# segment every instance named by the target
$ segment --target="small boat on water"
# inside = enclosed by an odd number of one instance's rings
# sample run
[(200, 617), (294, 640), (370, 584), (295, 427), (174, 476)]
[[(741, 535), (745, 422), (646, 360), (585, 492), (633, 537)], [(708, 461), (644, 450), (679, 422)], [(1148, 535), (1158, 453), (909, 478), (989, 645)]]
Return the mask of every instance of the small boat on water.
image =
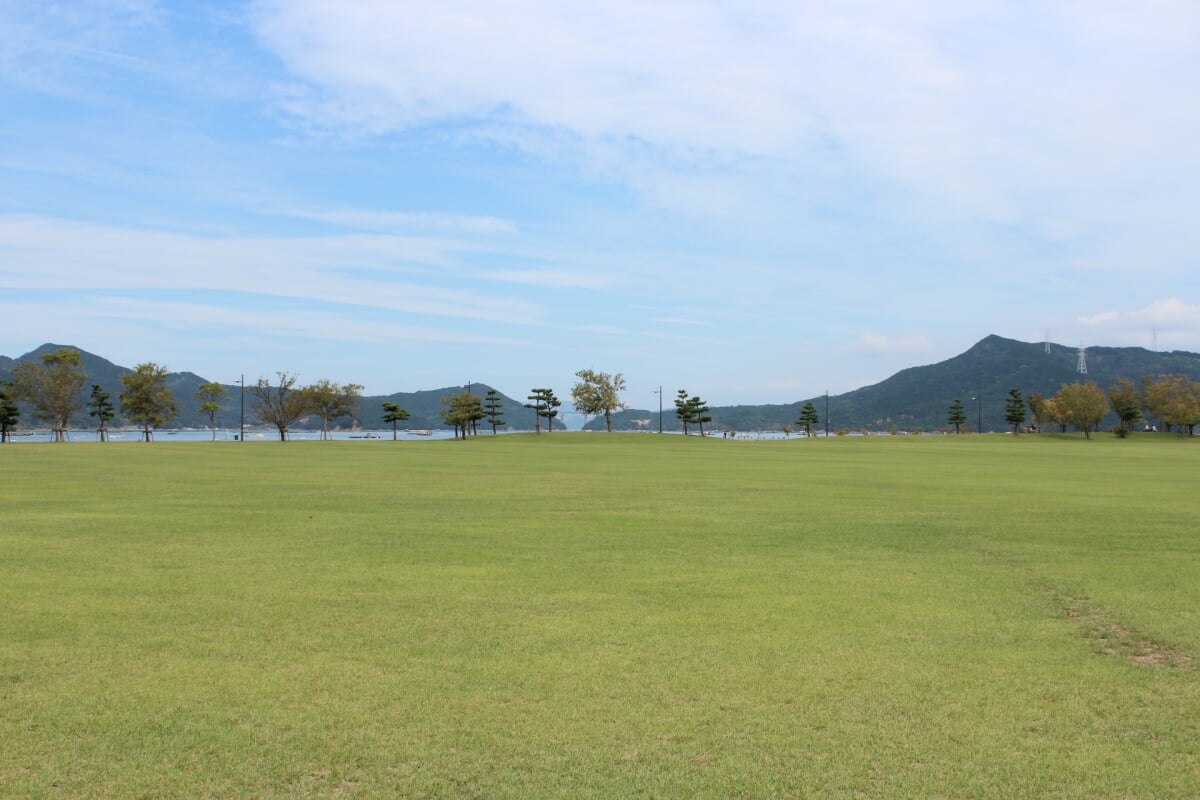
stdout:
[(405, 431), (407, 434), (421, 436), (431, 436), (433, 431), (422, 429), (409, 429)]

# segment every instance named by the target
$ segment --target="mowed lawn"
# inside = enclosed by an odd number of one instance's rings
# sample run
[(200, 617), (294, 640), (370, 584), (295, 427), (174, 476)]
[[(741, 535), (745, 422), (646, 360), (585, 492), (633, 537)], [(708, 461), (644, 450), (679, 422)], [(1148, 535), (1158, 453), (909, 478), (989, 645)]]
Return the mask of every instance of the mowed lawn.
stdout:
[(392, 441), (15, 445), (0, 447), (0, 796), (17, 798), (388, 797), (564, 798), (906, 797), (1186, 798), (1200, 793), (1200, 446), (1174, 437), (942, 436), (753, 441), (557, 432), (436, 442)]

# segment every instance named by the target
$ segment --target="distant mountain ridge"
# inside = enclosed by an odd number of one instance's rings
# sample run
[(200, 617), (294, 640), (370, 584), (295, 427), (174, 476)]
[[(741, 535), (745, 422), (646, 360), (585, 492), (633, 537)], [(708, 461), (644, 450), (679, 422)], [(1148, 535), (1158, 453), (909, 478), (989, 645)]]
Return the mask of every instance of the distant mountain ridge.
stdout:
[[(1184, 351), (1158, 352), (1136, 347), (1091, 347), (1086, 350), (1087, 375), (1077, 371), (1077, 349), (1057, 344), (1026, 343), (990, 334), (960, 355), (935, 364), (907, 368), (878, 383), (838, 395), (813, 397), (787, 404), (745, 405), (713, 407), (711, 430), (730, 429), (738, 431), (775, 430), (794, 424), (805, 401), (816, 404), (824, 429), (827, 409), (830, 429), (915, 430), (933, 431), (945, 426), (949, 407), (956, 398), (963, 402), (971, 429), (1005, 430), (1004, 405), (1010, 388), (1051, 396), (1064, 384), (1092, 380), (1105, 390), (1122, 377), (1136, 382), (1146, 375), (1182, 374), (1200, 382), (1200, 354)], [(412, 429), (443, 429), (441, 398), (464, 390), (461, 385), (437, 389), (363, 397), (355, 417), (335, 421), (340, 428), (386, 429), (381, 406), (384, 401), (395, 402), (412, 414), (400, 427)], [(92, 384), (99, 384), (116, 401), (122, 388), (120, 377), (131, 370), (77, 347), (47, 343), (17, 359), (0, 355), (0, 380), (10, 379), (12, 367), (19, 361), (38, 360), (44, 354), (65, 347), (79, 351), (88, 380), (84, 395), (90, 394)], [(181, 412), (169, 427), (206, 428), (209, 419), (198, 412), (193, 393), (206, 379), (189, 371), (169, 373), (166, 384), (175, 392)], [(658, 410), (636, 409), (613, 414), (613, 430), (658, 430)], [(507, 430), (533, 430), (535, 414), (519, 401), (501, 394)], [(240, 386), (225, 384), (231, 398), (217, 415), (218, 428), (238, 428), (240, 417)], [(663, 429), (671, 431), (679, 429), (672, 404), (663, 409)], [(95, 427), (85, 409), (72, 421), (75, 428)], [(254, 424), (252, 397), (246, 396), (246, 425)], [(587, 430), (604, 430), (603, 417), (587, 422)], [(471, 391), (481, 395), (493, 387), (477, 382)], [(37, 426), (30, 415), (22, 414), (22, 428)]]
[[(947, 425), (948, 408), (956, 398), (963, 402), (971, 428), (996, 431), (1007, 430), (1003, 410), (1010, 389), (1017, 388), (1026, 396), (1034, 392), (1050, 397), (1065, 384), (1092, 380), (1105, 390), (1122, 377), (1137, 382), (1146, 375), (1182, 374), (1200, 382), (1200, 354), (1185, 351), (1157, 352), (1138, 347), (1089, 347), (1086, 351), (1087, 374), (1078, 373), (1078, 349), (1057, 344), (1029, 343), (989, 335), (960, 355), (935, 364), (904, 369), (879, 383), (828, 398), (829, 429), (914, 430), (934, 431)], [(805, 401), (814, 403), (825, 427), (827, 397), (822, 395), (790, 404), (712, 407), (713, 430), (728, 428), (736, 431), (777, 430), (784, 424), (793, 426)], [(657, 430), (658, 411), (641, 409), (621, 412), (613, 416), (614, 430)], [(664, 429), (679, 429), (672, 405), (664, 408)], [(591, 420), (585, 428), (595, 430), (603, 429), (603, 420)], [(1115, 416), (1103, 424), (1115, 424)]]
[[(443, 405), (440, 398), (464, 391), (462, 385), (438, 389), (363, 397), (354, 416), (335, 420), (333, 424), (340, 428), (388, 429), (392, 426), (382, 421), (384, 401), (395, 402), (410, 413), (410, 418), (399, 425), (401, 429), (437, 430), (446, 427), (440, 415)], [(0, 355), (0, 380), (11, 379), (13, 366), (20, 361), (40, 361), (42, 356), (65, 347), (79, 352), (88, 380), (81, 397), (86, 405), (93, 384), (99, 384), (119, 408), (119, 395), (123, 388), (120, 377), (133, 371), (76, 346), (47, 343), (15, 359)], [(178, 416), (166, 428), (208, 428), (208, 416), (200, 413), (193, 394), (208, 380), (191, 372), (170, 372), (165, 383), (175, 394), (179, 407)], [(230, 396), (216, 416), (217, 428), (237, 429), (241, 419), (241, 387), (237, 384), (223, 384)], [(523, 403), (501, 394), (504, 409), (505, 429), (534, 429), (534, 412), (524, 408)], [(79, 429), (95, 428), (86, 408), (72, 419), (72, 427)], [(258, 426), (253, 414), (253, 398), (248, 391), (245, 400), (246, 426)], [(27, 409), (22, 409), (21, 428), (40, 427)], [(492, 387), (480, 383), (472, 385), (472, 392), (483, 396)], [(319, 421), (311, 417), (306, 427), (319, 427)], [(119, 418), (114, 425), (125, 424)]]

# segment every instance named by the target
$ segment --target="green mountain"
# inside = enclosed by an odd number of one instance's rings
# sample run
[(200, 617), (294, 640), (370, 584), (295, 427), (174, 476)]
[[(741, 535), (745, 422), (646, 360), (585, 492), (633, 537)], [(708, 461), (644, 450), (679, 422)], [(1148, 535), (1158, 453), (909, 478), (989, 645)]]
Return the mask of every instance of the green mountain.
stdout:
[[(932, 431), (946, 426), (949, 405), (956, 399), (962, 400), (972, 429), (982, 420), (983, 430), (1005, 430), (1004, 406), (1009, 389), (1052, 396), (1063, 384), (1091, 380), (1105, 390), (1122, 377), (1137, 381), (1146, 375), (1183, 374), (1200, 382), (1200, 354), (1182, 351), (1156, 352), (1140, 348), (1090, 347), (1087, 351), (1087, 375), (1077, 372), (1077, 349), (1057, 344), (1026, 343), (991, 335), (956, 357), (939, 363), (906, 369), (879, 383), (839, 395), (806, 398), (817, 406), (824, 428), (827, 408), (830, 429), (887, 431), (891, 429)], [(384, 401), (395, 402), (411, 413), (403, 428), (438, 430), (445, 428), (440, 417), (441, 398), (463, 391), (461, 385), (432, 390), (364, 397), (354, 418), (345, 417), (334, 423), (341, 428), (385, 429), (381, 406)], [(785, 424), (793, 426), (806, 399), (788, 404), (713, 407), (711, 430), (731, 429), (737, 431), (779, 430)], [(181, 412), (171, 427), (207, 428), (208, 418), (198, 412), (194, 392), (206, 380), (192, 372), (170, 373), (166, 383), (176, 394)], [(102, 386), (116, 402), (122, 388), (119, 377), (131, 370), (80, 349), (83, 366), (89, 377), (84, 400), (94, 382)], [(613, 415), (613, 430), (658, 430), (658, 410), (626, 410)], [(501, 394), (507, 430), (533, 430), (535, 415), (520, 402)], [(230, 398), (216, 417), (219, 428), (238, 428), (240, 417), (240, 386), (226, 385)], [(46, 344), (16, 359), (0, 356), (0, 380), (9, 379), (15, 362), (36, 359), (63, 346)], [(663, 414), (664, 430), (678, 430), (673, 407), (668, 401)], [(75, 428), (95, 427), (85, 409), (72, 423)], [(246, 396), (246, 425), (255, 425), (252, 397)], [(587, 430), (604, 430), (601, 417), (586, 424)], [(473, 383), (472, 393), (483, 395), (491, 386)], [(22, 417), (23, 427), (37, 426), (26, 412)], [(317, 419), (309, 418), (308, 427), (320, 427)]]
[[(1136, 382), (1146, 375), (1183, 374), (1200, 382), (1200, 355), (1185, 351), (1157, 352), (1139, 348), (1090, 347), (1086, 352), (1087, 375), (1078, 374), (1078, 350), (1057, 344), (1027, 343), (990, 335), (963, 353), (940, 363), (906, 369), (879, 383), (840, 395), (806, 398), (817, 407), (824, 428), (827, 407), (830, 431), (843, 428), (886, 432), (891, 429), (932, 431), (946, 426), (949, 405), (956, 399), (962, 399), (971, 427), (994, 431), (1007, 430), (1003, 409), (1010, 389), (1017, 388), (1027, 397), (1035, 392), (1050, 397), (1065, 384), (1091, 380), (1105, 390), (1122, 377)], [(736, 431), (779, 430), (783, 424), (793, 425), (806, 399), (792, 404), (714, 407), (712, 430), (731, 429)], [(658, 411), (640, 409), (621, 412), (613, 417), (614, 430), (658, 430)], [(678, 430), (673, 405), (664, 408), (664, 430)], [(590, 421), (585, 427), (590, 430), (604, 430), (603, 419)], [(1105, 426), (1116, 424), (1114, 416), (1104, 422)]]
[[(364, 397), (359, 405), (357, 415), (333, 421), (336, 428), (390, 429), (382, 420), (384, 401), (395, 402), (410, 413), (410, 419), (402, 423), (402, 429), (438, 430), (446, 428), (440, 416), (442, 397), (462, 392), (463, 387), (455, 386), (435, 390)], [(80, 399), (86, 405), (93, 384), (99, 384), (119, 407), (119, 395), (122, 390), (121, 376), (133, 371), (77, 347), (47, 343), (15, 359), (0, 355), (0, 380), (11, 380), (12, 368), (19, 361), (39, 361), (42, 355), (66, 347), (80, 351), (82, 365), (89, 378)], [(207, 380), (191, 372), (168, 373), (166, 384), (175, 394), (180, 412), (169, 428), (208, 428), (209, 418), (197, 410), (199, 404), (194, 398), (195, 391)], [(504, 409), (505, 429), (530, 430), (534, 429), (534, 412), (523, 407), (523, 403), (501, 394)], [(241, 387), (237, 384), (226, 384), (229, 397), (216, 417), (218, 428), (233, 429), (239, 428), (241, 417)], [(72, 419), (72, 427), (78, 429), (94, 428), (95, 420), (89, 417), (86, 408)], [(246, 426), (256, 426), (253, 397), (248, 391), (245, 398)], [(23, 409), (21, 423), (24, 428), (40, 427), (28, 409)], [(470, 387), (473, 393), (483, 396), (492, 387), (477, 382)], [(320, 428), (319, 419), (314, 417), (296, 428)], [(119, 418), (113, 427), (123, 424)]]

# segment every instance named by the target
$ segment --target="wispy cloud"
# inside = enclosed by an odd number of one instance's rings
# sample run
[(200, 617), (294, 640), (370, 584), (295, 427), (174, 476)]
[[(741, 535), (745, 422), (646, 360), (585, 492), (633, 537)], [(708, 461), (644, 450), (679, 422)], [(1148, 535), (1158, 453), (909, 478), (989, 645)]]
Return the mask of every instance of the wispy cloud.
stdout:
[[(993, 237), (992, 225), (1021, 229), (1033, 249), (1054, 242), (1075, 268), (1176, 274), (1196, 266), (1195, 255), (1170, 243), (1186, 241), (1191, 219), (1168, 211), (1200, 204), (1200, 163), (1180, 158), (1200, 136), (1200, 107), (1178, 101), (1192, 95), (1200, 6), (1172, 3), (1139, 7), (1137, 14), (1116, 2), (1031, 7), (989, 2), (953, 8), (934, 3), (800, 4), (774, 1), (733, 9), (719, 2), (608, 3), (602, 11), (540, 0), (501, 8), (481, 2), (416, 8), (377, 2), (335, 7), (317, 0), (263, 0), (254, 5), (254, 27), (264, 45), (279, 56), (304, 88), (289, 100), (290, 112), (317, 126), (382, 134), (452, 121), (456, 129), (521, 147), (544, 159), (564, 158), (633, 187), (653, 203), (688, 208), (712, 217), (751, 219), (792, 209), (836, 208), (909, 221), (936, 236), (966, 225), (975, 239)], [(1169, 209), (1148, 199), (1170, 196)]]
[(711, 327), (712, 323), (707, 321), (694, 319), (675, 317), (652, 317), (649, 321), (670, 325), (706, 327)]
[(394, 232), (418, 230), (457, 234), (484, 235), (513, 233), (517, 228), (510, 222), (493, 217), (475, 217), (449, 213), (372, 211), (362, 210), (337, 210), (315, 211), (294, 210), (286, 213), (299, 218), (315, 220), (351, 229)]
[(442, 287), (428, 280), (419, 284), (401, 279), (404, 265), (418, 264), (452, 270), (459, 269), (458, 254), (476, 247), (470, 243), (413, 237), (370, 235), (277, 238), (237, 237), (218, 239), (30, 217), (0, 217), (0, 246), (7, 254), (0, 266), (0, 282), (13, 288), (36, 289), (60, 288), (222, 290), (368, 306), (407, 313), (522, 323), (536, 322), (543, 310), (527, 300), (459, 288), (455, 282)]
[(844, 348), (847, 351), (862, 355), (880, 355), (913, 354), (929, 351), (930, 343), (928, 336), (918, 334), (903, 336), (895, 336), (871, 332), (864, 332), (858, 339)]

